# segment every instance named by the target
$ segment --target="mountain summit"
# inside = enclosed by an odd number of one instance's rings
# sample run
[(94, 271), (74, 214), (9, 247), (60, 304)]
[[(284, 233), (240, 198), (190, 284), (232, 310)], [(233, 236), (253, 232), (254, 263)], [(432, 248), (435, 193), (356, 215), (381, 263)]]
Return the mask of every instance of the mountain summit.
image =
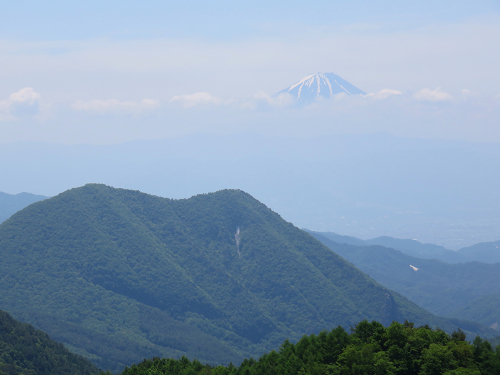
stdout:
[(311, 103), (318, 97), (330, 98), (337, 94), (344, 93), (348, 95), (366, 94), (366, 93), (353, 85), (334, 73), (320, 73), (310, 74), (299, 81), (293, 84), (289, 87), (279, 92), (278, 94), (284, 93), (288, 93), (296, 97), (298, 103), (307, 104)]
[[(310, 235), (285, 220), (242, 190), (226, 190), (179, 200), (166, 199), (130, 190), (116, 189), (105, 185), (89, 184), (33, 204), (18, 212), (0, 225), (0, 307), (17, 317), (44, 330), (53, 338), (86, 355), (99, 367), (118, 372), (125, 366), (148, 357), (179, 357), (183, 355), (213, 364), (238, 363), (246, 356), (257, 357), (277, 346), (286, 338), (296, 342), (302, 335), (338, 326), (349, 327), (364, 319), (377, 320), (388, 326), (393, 320), (435, 325), (452, 333), (462, 323), (434, 316), (396, 293), (384, 288)], [(461, 329), (483, 334), (478, 324), (469, 323)]]

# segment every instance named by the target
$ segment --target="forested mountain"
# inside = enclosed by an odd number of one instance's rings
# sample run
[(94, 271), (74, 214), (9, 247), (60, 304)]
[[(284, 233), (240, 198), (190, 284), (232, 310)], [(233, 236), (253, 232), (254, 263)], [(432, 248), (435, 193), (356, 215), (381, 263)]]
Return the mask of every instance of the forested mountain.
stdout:
[(484, 242), (460, 249), (458, 252), (460, 255), (470, 260), (489, 263), (496, 263), (500, 262), (500, 241), (493, 242)]
[[(437, 259), (449, 263), (455, 263), (464, 262), (472, 260), (464, 254), (451, 250), (447, 249), (442, 246), (431, 244), (424, 244), (416, 240), (404, 239), (400, 239), (387, 236), (376, 237), (376, 238), (365, 240), (350, 236), (345, 236), (330, 232), (315, 232), (335, 242), (359, 246), (367, 246), (378, 245), (398, 250), (405, 254), (415, 257), (425, 259)], [(486, 262), (490, 264), (495, 262)], [(305, 230), (311, 232), (313, 231)]]
[(0, 375), (14, 374), (33, 375), (87, 375), (98, 374), (99, 370), (88, 360), (78, 355), (72, 353), (61, 344), (54, 341), (45, 333), (34, 329), (31, 325), (19, 322), (13, 319), (8, 313), (0, 310)]
[(385, 324), (406, 319), (422, 324), (437, 325), (450, 332), (459, 326), (465, 330), (488, 335), (479, 325), (436, 317), (396, 293), (381, 286), (308, 234), (295, 227), (246, 193), (236, 190), (227, 190), (180, 200), (166, 199), (133, 191), (93, 184), (67, 191), (55, 197), (30, 205), (0, 225), (0, 307), (48, 332), (53, 338), (65, 343), (103, 368), (115, 370), (146, 357), (165, 356), (176, 358), (183, 355), (210, 363), (236, 363), (246, 356), (256, 356), (277, 346), (283, 339), (298, 340), (302, 335), (341, 325), (347, 328), (365, 318), (378, 320)]
[(190, 361), (184, 357), (179, 360), (150, 359), (126, 369), (121, 375), (148, 375), (153, 374), (176, 375), (190, 374), (217, 375), (299, 375), (303, 374), (324, 375), (481, 375), (496, 375), (500, 373), (500, 347), (494, 349), (489, 342), (477, 337), (472, 344), (466, 341), (463, 332), (457, 331), (449, 335), (439, 329), (435, 331), (426, 326), (416, 328), (412, 323), (406, 322), (402, 324), (395, 322), (386, 328), (378, 322), (363, 321), (356, 325), (350, 334), (340, 327), (329, 332), (323, 331), (318, 335), (303, 336), (296, 345), (286, 341), (280, 346), (279, 351), (271, 351), (257, 360), (246, 358), (240, 366), (215, 367), (203, 364), (198, 361)]
[[(340, 255), (383, 285), (400, 293), (427, 310), (439, 315), (452, 316), (463, 319), (467, 319), (490, 325), (500, 322), (496, 320), (490, 321), (499, 315), (490, 310), (496, 300), (489, 299), (493, 293), (500, 294), (500, 263), (494, 264), (488, 264), (476, 262), (450, 264), (437, 260), (415, 258), (396, 250), (380, 246), (358, 246), (336, 243), (318, 233), (309, 232), (336, 253)], [(465, 308), (483, 295), (485, 300), (471, 308)]]
[(48, 197), (26, 193), (21, 193), (14, 195), (9, 194), (0, 192), (0, 223), (8, 219), (11, 215), (29, 205), (30, 204), (47, 198)]

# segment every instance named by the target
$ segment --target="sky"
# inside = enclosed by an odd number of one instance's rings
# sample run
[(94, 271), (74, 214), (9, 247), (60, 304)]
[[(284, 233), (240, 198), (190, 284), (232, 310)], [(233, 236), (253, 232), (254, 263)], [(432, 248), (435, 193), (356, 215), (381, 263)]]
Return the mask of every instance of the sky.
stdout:
[[(66, 144), (112, 144), (143, 139), (160, 139), (200, 133), (217, 135), (250, 132), (272, 136), (282, 135), (303, 138), (335, 134), (367, 134), (383, 132), (406, 137), (500, 143), (500, 1), (349, 1), (257, 1), (247, 2), (221, 1), (201, 2), (141, 1), (21, 1), (3, 3), (0, 18), (0, 142), (39, 141)], [(273, 95), (307, 75), (315, 72), (333, 72), (371, 95), (352, 97), (339, 97), (300, 108)]]

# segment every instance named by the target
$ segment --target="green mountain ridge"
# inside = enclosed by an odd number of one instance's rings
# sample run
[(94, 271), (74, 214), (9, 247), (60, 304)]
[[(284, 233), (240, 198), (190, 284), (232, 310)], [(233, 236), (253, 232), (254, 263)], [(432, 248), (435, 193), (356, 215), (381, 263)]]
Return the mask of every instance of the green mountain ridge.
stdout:
[(436, 325), (450, 332), (460, 327), (472, 334), (492, 334), (479, 324), (436, 317), (398, 294), (383, 287), (306, 233), (295, 227), (246, 193), (236, 190), (227, 190), (195, 196), (189, 199), (173, 200), (101, 185), (91, 184), (70, 190), (50, 199), (30, 205), (0, 225), (0, 254), (4, 260), (0, 265), (0, 307), (44, 330), (76, 351), (86, 355), (102, 368), (118, 371), (126, 365), (153, 356), (179, 357), (183, 355), (213, 364), (237, 363), (247, 356), (255, 357), (278, 346), (285, 338), (295, 341), (304, 335), (341, 325), (348, 328), (363, 319), (378, 320), (387, 326), (394, 320)]
[(51, 375), (55, 374), (64, 375), (91, 375), (98, 374), (99, 370), (86, 359), (82, 357), (72, 353), (61, 344), (54, 341), (45, 333), (34, 329), (31, 325), (19, 322), (13, 319), (8, 313), (0, 310), (0, 375), (13, 374), (36, 375)]

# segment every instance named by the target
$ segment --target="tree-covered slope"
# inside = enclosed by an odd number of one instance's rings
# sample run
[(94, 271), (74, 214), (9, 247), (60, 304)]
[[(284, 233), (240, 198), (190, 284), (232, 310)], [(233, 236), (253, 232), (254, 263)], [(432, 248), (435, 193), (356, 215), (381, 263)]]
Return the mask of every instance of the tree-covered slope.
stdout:
[(458, 318), (476, 321), (484, 325), (489, 326), (500, 331), (500, 294), (493, 294), (491, 295), (487, 295), (477, 298), (466, 306), (458, 309), (451, 313), (450, 316), (458, 317)]
[[(456, 322), (435, 317), (399, 295), (381, 286), (308, 234), (300, 230), (243, 191), (227, 190), (180, 200), (172, 200), (127, 190), (92, 184), (67, 191), (55, 197), (29, 206), (0, 225), (0, 307), (45, 330), (53, 337), (67, 344), (79, 353), (86, 355), (101, 367), (115, 370), (145, 357), (162, 356), (177, 357), (184, 355), (211, 363), (239, 362), (244, 356), (256, 356), (278, 345), (285, 337), (295, 341), (303, 335), (340, 325), (347, 327), (363, 319), (375, 319), (387, 324), (394, 320), (408, 319), (420, 324), (438, 325), (450, 331), (457, 328)], [(480, 327), (464, 323), (463, 329), (478, 332)]]
[[(335, 252), (351, 262), (364, 272), (385, 286), (400, 293), (427, 310), (436, 314), (449, 316), (476, 321), (485, 324), (483, 318), (490, 306), (484, 303), (467, 312), (463, 309), (480, 297), (500, 292), (500, 264), (488, 264), (476, 262), (449, 264), (438, 260), (426, 259), (421, 259), (409, 256), (397, 250), (379, 246), (356, 246), (336, 243), (318, 233), (309, 232), (316, 238)], [(483, 312), (481, 308), (487, 309)]]
[(258, 359), (245, 359), (240, 366), (215, 367), (192, 361), (184, 357), (179, 360), (152, 358), (124, 370), (121, 375), (148, 375), (152, 374), (175, 375), (191, 374), (210, 375), (298, 375), (306, 374), (323, 375), (498, 375), (500, 371), (500, 347), (495, 348), (488, 342), (476, 337), (472, 344), (467, 342), (463, 332), (456, 331), (449, 335), (441, 330), (433, 330), (425, 326), (416, 328), (412, 323), (406, 322), (402, 324), (394, 322), (387, 328), (377, 322), (362, 321), (348, 334), (342, 327), (338, 327), (329, 332), (323, 331), (318, 335), (303, 336), (296, 344), (285, 341), (278, 350), (267, 353)]
[(8, 219), (11, 215), (29, 205), (33, 203), (47, 198), (48, 197), (26, 193), (21, 193), (14, 195), (9, 194), (0, 192), (0, 223)]
[(86, 359), (82, 357), (72, 353), (61, 344), (54, 341), (45, 333), (34, 329), (31, 325), (19, 322), (13, 319), (8, 313), (0, 310), (0, 375), (13, 374), (36, 375), (51, 375), (55, 374), (62, 375), (87, 375), (98, 374), (99, 370)]

